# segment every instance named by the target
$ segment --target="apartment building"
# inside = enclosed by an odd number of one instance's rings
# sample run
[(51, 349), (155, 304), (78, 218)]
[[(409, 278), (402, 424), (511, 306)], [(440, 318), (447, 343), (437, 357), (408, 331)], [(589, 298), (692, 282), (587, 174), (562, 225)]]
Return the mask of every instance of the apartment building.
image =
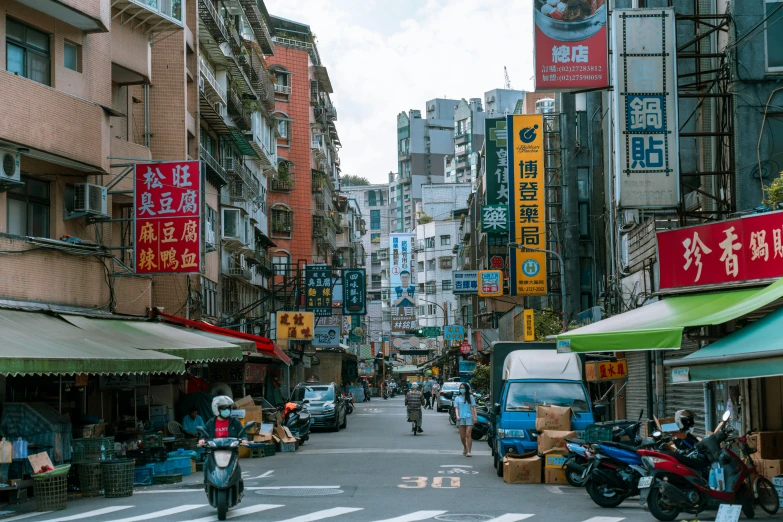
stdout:
[(271, 180), (269, 190), (270, 231), (272, 240), (276, 245), (271, 254), (278, 274), (283, 277), (290, 266), (298, 266), (302, 263), (333, 263), (337, 256), (337, 232), (341, 229), (338, 214), (346, 211), (347, 199), (339, 199), (339, 161), (338, 150), (341, 145), (335, 126), (337, 112), (329, 96), (333, 91), (326, 67), (322, 65), (313, 34), (308, 25), (276, 17), (271, 17), (274, 30), (275, 55), (268, 58), (269, 67), (276, 80), (274, 117), (277, 122), (277, 171)]

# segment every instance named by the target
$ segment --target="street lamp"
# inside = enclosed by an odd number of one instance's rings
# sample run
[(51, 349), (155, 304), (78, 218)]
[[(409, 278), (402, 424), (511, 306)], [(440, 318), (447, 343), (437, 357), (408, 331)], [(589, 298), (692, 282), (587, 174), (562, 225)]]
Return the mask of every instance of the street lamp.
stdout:
[(560, 269), (561, 299), (562, 330), (564, 333), (567, 329), (566, 312), (566, 293), (564, 271), (564, 263), (562, 257), (556, 252), (552, 250), (535, 248), (521, 245), (517, 243), (510, 242), (508, 244), (509, 248), (514, 248), (533, 251), (542, 252), (554, 255), (557, 259), (559, 263)]

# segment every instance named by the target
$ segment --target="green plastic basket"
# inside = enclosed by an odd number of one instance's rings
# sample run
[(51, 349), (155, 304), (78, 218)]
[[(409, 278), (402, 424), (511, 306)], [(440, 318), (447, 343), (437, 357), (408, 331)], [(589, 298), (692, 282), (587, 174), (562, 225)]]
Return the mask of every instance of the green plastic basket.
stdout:
[(71, 466), (71, 464), (54, 467), (56, 468), (52, 471), (33, 475), (34, 482), (33, 491), (35, 499), (36, 511), (41, 512), (45, 512), (66, 509), (68, 476)]
[(612, 441), (613, 426), (599, 425), (592, 424), (586, 427), (584, 437), (585, 441), (589, 443), (608, 442)]

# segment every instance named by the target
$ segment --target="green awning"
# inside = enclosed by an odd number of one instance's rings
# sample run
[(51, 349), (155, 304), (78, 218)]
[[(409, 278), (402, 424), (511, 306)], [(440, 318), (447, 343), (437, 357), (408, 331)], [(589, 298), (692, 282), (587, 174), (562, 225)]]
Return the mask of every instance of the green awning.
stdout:
[(181, 358), (153, 351), (138, 350), (116, 339), (94, 331), (89, 332), (76, 327), (60, 318), (42, 313), (7, 310), (0, 310), (0, 375), (64, 375), (83, 374), (185, 373), (185, 364)]
[(102, 333), (140, 350), (161, 352), (179, 357), (190, 363), (200, 362), (229, 361), (243, 360), (243, 352), (240, 346), (156, 322), (144, 321), (131, 321), (89, 318), (87, 317), (61, 314), (62, 318), (74, 325), (87, 331)]
[(252, 341), (224, 335), (217, 334), (213, 333), (180, 326), (166, 325), (172, 328), (188, 333), (204, 336), (209, 338), (238, 346), (245, 352), (253, 354), (257, 353), (256, 343)]
[(783, 278), (762, 289), (747, 289), (673, 297), (627, 312), (557, 336), (557, 351), (578, 353), (668, 349), (679, 349), (684, 328), (721, 324), (749, 314), (774, 302), (783, 297)]
[(720, 380), (757, 378), (783, 375), (783, 310), (780, 309), (740, 329), (686, 357), (664, 363), (678, 376), (675, 382), (700, 382)]

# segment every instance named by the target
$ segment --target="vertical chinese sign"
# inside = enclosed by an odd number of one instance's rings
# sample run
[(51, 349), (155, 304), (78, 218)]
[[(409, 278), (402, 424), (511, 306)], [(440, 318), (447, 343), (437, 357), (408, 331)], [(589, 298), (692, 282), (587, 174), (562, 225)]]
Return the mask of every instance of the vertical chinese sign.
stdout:
[(344, 269), (342, 276), (342, 286), (344, 294), (343, 299), (343, 315), (366, 315), (366, 273), (364, 269)]
[(390, 279), (392, 306), (391, 315), (392, 331), (402, 331), (417, 328), (415, 309), (416, 305), (415, 294), (415, 285), (413, 281), (414, 272), (413, 268), (412, 255), (415, 234), (404, 234), (396, 233), (390, 235)]
[(617, 154), (616, 169), (617, 205), (622, 208), (670, 208), (679, 206), (680, 196), (678, 134), (675, 15), (674, 8), (658, 9), (617, 9), (612, 12), (613, 34), (614, 108), (615, 112), (614, 137)]
[[(510, 240), (525, 248), (546, 249), (546, 219), (544, 162), (543, 115), (507, 115), (508, 143), (508, 154), (510, 169), (509, 202), (511, 221)], [(547, 278), (546, 253), (514, 248), (510, 250), (509, 290), (511, 295), (547, 295)]]
[(535, 87), (537, 91), (562, 91), (601, 88), (609, 86), (608, 61), (607, 8), (605, 0), (585, 0), (554, 3), (542, 0), (534, 0), (535, 40)]
[(312, 341), (314, 334), (314, 316), (312, 312), (293, 312), (281, 311), (277, 313), (277, 339), (283, 339), (297, 341)]
[(505, 118), (485, 119), (485, 185), (486, 190), (485, 205), (481, 210), (481, 221), (482, 231), (487, 233), (489, 262), (488, 266), (491, 270), (503, 270), (505, 281), (509, 278), (508, 248), (509, 224), (509, 181), (507, 135), (507, 123)]
[(332, 316), (332, 268), (328, 265), (307, 265), (305, 268), (305, 291), (306, 295), (305, 306), (305, 310), (312, 312), (318, 317)]
[(202, 242), (201, 237), (202, 183), (198, 160), (144, 164), (136, 164), (134, 171), (134, 238), (135, 272), (141, 274), (172, 273), (199, 273), (201, 269)]

